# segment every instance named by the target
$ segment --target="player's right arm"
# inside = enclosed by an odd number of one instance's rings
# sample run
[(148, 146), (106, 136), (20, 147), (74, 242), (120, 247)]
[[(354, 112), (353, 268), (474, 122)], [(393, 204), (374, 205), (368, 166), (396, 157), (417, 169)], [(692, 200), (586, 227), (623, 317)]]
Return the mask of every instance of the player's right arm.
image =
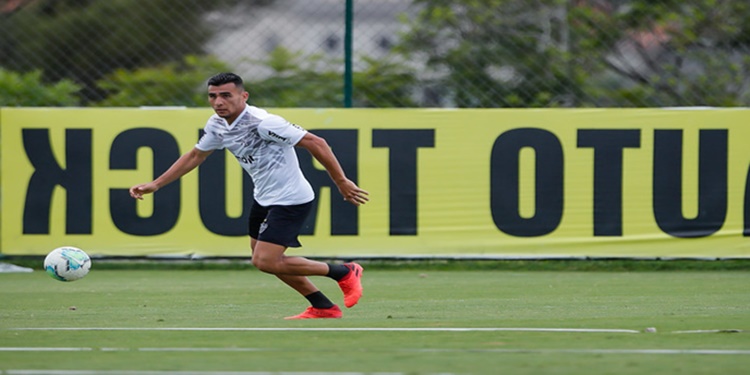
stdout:
[(191, 171), (201, 164), (214, 151), (204, 151), (194, 147), (192, 150), (184, 154), (174, 162), (172, 166), (161, 175), (151, 182), (133, 186), (129, 190), (131, 197), (138, 199), (143, 199), (144, 194), (154, 193), (162, 187), (178, 179)]

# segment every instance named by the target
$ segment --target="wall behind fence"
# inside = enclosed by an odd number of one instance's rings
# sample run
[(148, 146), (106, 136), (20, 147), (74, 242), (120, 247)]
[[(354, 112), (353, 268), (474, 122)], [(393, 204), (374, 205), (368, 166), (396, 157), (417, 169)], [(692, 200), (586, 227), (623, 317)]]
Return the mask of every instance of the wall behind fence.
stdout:
[[(327, 139), (350, 177), (371, 193), (371, 202), (359, 208), (344, 203), (320, 165), (301, 151), (301, 165), (317, 191), (318, 200), (301, 240), (304, 248), (292, 252), (315, 256), (483, 256), (750, 257), (750, 212), (748, 176), (750, 127), (750, 110), (599, 109), (595, 110), (454, 110), (280, 109), (273, 111)], [(248, 256), (249, 252), (245, 230), (252, 185), (231, 155), (216, 151), (198, 170), (138, 203), (128, 196), (129, 186), (150, 180), (195, 144), (211, 109), (39, 109), (5, 108), (0, 110), (2, 212), (0, 249), (3, 254), (40, 255), (59, 245), (74, 245), (100, 255), (157, 255)]]

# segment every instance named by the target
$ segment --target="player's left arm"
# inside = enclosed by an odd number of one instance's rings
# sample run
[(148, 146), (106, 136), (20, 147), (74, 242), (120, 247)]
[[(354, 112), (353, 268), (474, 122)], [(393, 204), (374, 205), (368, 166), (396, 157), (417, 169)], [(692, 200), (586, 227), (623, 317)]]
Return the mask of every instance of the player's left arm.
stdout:
[(303, 137), (295, 146), (308, 150), (315, 159), (323, 165), (331, 178), (337, 186), (339, 191), (345, 200), (357, 206), (364, 204), (369, 200), (368, 195), (369, 193), (359, 187), (352, 181), (347, 178), (335, 155), (324, 138), (314, 135), (308, 131)]

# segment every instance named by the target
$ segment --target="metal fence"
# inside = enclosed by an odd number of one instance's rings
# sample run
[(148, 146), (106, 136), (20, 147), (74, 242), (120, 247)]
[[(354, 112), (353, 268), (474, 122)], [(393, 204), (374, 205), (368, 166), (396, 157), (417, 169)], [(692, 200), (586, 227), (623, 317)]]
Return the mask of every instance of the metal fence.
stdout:
[(0, 106), (205, 106), (205, 78), (216, 72), (229, 69), (242, 75), (247, 82), (253, 105), (284, 107), (651, 107), (674, 106), (750, 106), (750, 2), (743, 0), (250, 0), (0, 0)]

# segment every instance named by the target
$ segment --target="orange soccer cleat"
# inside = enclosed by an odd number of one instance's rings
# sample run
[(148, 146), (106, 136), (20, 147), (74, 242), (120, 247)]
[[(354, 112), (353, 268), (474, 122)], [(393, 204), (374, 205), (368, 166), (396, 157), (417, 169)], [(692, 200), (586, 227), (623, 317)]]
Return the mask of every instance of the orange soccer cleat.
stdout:
[(363, 272), (363, 267), (356, 263), (347, 263), (345, 264), (351, 271), (342, 279), (338, 283), (339, 286), (344, 294), (344, 303), (347, 308), (350, 308), (357, 304), (362, 295), (363, 289), (361, 283), (361, 279)]
[(343, 314), (341, 310), (338, 306), (334, 305), (333, 307), (325, 309), (312, 307), (313, 306), (308, 307), (305, 311), (300, 314), (293, 316), (285, 317), (284, 320), (311, 319), (342, 318)]

